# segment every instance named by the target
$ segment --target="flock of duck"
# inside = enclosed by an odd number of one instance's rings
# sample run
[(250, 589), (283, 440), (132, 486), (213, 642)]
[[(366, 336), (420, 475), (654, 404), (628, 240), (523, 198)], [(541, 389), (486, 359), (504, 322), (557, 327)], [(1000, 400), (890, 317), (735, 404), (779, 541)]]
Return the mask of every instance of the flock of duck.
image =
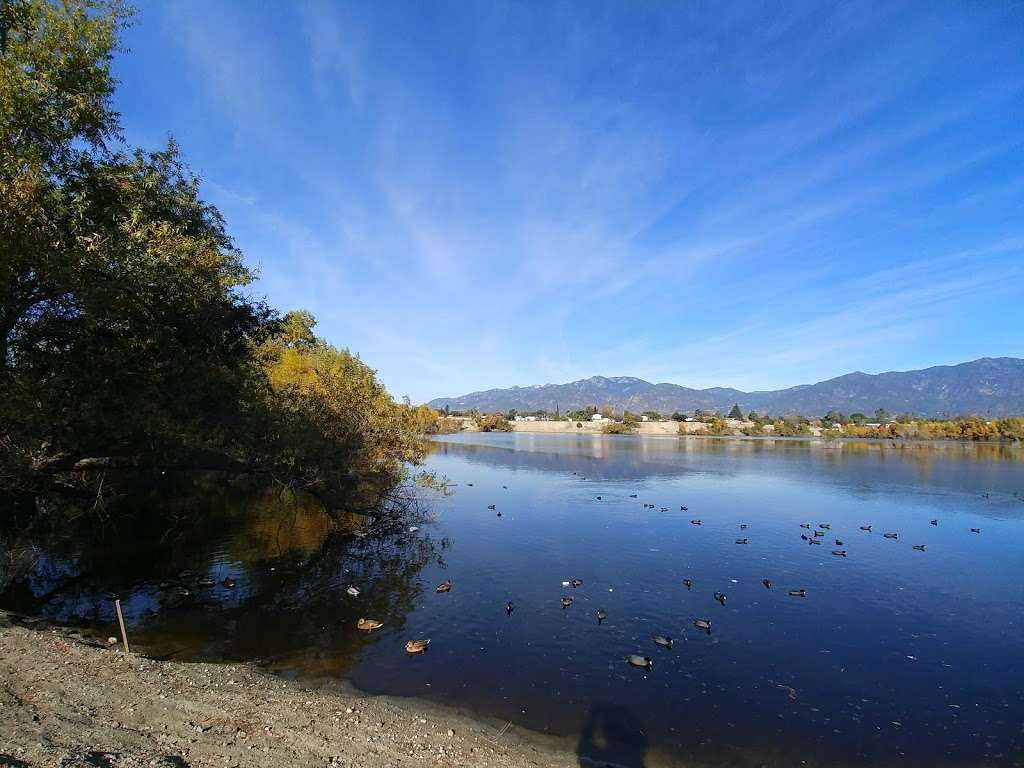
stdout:
[[(812, 533), (801, 533), (799, 537), (810, 545), (820, 545), (831, 533), (831, 523), (819, 522), (816, 527), (807, 522), (801, 522), (799, 527)], [(428, 650), (430, 638), (409, 639), (404, 646), (407, 654), (418, 654)], [(650, 670), (653, 666), (653, 660), (640, 652), (626, 655), (626, 660), (630, 665)], [(382, 627), (383, 623), (374, 619), (358, 618), (356, 625), (358, 630), (370, 633)], [(711, 618), (693, 618), (691, 623), (698, 630), (709, 634), (713, 631)], [(673, 645), (673, 637), (656, 633), (651, 638), (656, 645), (671, 649)], [(844, 540), (835, 537), (834, 556), (847, 558)], [(583, 586), (582, 579), (574, 578), (560, 582), (562, 587), (576, 589)], [(788, 590), (788, 595), (797, 598), (806, 598), (807, 588), (797, 587)], [(452, 589), (452, 580), (445, 580), (434, 589), (438, 593), (449, 593)], [(574, 602), (573, 596), (563, 595), (560, 599), (563, 610), (571, 607)], [(607, 612), (599, 607), (595, 612), (597, 623), (602, 624), (607, 618)], [(724, 607), (727, 601), (726, 593), (715, 591), (712, 596)], [(358, 598), (360, 594), (358, 587), (351, 585), (345, 590), (350, 597)], [(887, 531), (882, 534), (885, 539), (896, 540), (900, 537), (898, 532)], [(511, 616), (516, 606), (508, 600), (504, 607), (506, 614)], [(503, 516), (496, 504), (489, 504), (487, 508), (499, 517)], [(693, 581), (687, 577), (681, 582), (689, 592), (693, 587)], [(747, 545), (750, 541), (745, 536), (734, 539), (737, 545)], [(765, 589), (771, 590), (774, 586), (770, 579), (766, 578), (761, 581)], [(873, 524), (864, 524), (859, 527), (862, 532), (873, 532)], [(660, 509), (656, 504), (644, 502), (643, 509)], [(697, 526), (704, 525), (700, 517), (689, 520), (691, 524)], [(925, 552), (925, 544), (913, 544), (913, 550)], [(739, 526), (740, 531), (749, 529), (749, 524), (741, 522)], [(931, 519), (930, 525), (939, 526), (939, 519)], [(982, 529), (971, 527), (970, 532), (980, 534)], [(684, 512), (690, 511), (684, 504), (679, 509)], [(660, 512), (667, 512), (669, 508), (661, 505)], [(596, 495), (597, 502), (604, 499), (601, 495)], [(638, 494), (630, 494), (630, 498), (638, 498)], [(419, 529), (412, 527), (408, 531), (413, 532)]]

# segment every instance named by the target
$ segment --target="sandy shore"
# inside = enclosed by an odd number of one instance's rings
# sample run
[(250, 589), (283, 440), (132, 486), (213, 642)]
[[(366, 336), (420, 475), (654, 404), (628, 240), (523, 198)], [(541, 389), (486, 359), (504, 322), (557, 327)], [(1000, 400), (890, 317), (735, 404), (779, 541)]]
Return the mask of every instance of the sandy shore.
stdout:
[(487, 766), (492, 768), (578, 766), (571, 744), (506, 727), (504, 723), (487, 723), (423, 701), (367, 696), (353, 690), (310, 690), (247, 666), (155, 661), (136, 655), (125, 656), (117, 646), (61, 628), (31, 627), (0, 611), (0, 766), (219, 766), (334, 766), (378, 768), (397, 766)]

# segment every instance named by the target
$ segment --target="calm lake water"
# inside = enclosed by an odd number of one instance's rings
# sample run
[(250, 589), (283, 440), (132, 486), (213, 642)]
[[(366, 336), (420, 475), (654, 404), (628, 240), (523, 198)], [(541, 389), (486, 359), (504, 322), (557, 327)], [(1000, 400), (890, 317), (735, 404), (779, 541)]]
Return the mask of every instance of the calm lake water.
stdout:
[[(85, 545), (80, 539), (35, 541), (39, 558), (0, 595), (0, 605), (116, 634), (108, 591), (122, 596), (132, 637), (153, 654), (182, 659), (255, 660), (280, 674), (318, 684), (345, 679), (370, 692), (425, 697), (534, 729), (573, 738), (583, 758), (627, 765), (1024, 766), (1024, 460), (1018, 448), (953, 444), (911, 445), (520, 434), (465, 434), (437, 440), (426, 468), (452, 481), (448, 495), (423, 491), (432, 518), (415, 530), (354, 537), (307, 503), (222, 487), (182, 503), (182, 519), (200, 514), (200, 528), (167, 526), (174, 514), (162, 514), (160, 536), (115, 525)], [(419, 636), (432, 638), (427, 654), (407, 658), (402, 645)], [(353, 628), (358, 616), (382, 620), (385, 628), (368, 636)], [(628, 665), (631, 652), (652, 658), (650, 671)], [(675, 639), (670, 650), (651, 641), (655, 632)], [(695, 629), (695, 617), (712, 621), (710, 634)], [(435, 594), (434, 586), (449, 578), (452, 592)], [(344, 595), (350, 583), (363, 590), (358, 600)], [(203, 576), (217, 580), (215, 587), (197, 586)]]

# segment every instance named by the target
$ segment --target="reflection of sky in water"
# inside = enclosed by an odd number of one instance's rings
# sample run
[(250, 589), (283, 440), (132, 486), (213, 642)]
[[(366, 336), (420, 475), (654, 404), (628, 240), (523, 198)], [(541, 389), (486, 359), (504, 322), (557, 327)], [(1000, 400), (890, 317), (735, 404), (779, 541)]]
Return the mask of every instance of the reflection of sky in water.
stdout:
[[(235, 524), (134, 554), (110, 545), (105, 553), (82, 553), (94, 575), (47, 601), (39, 610), (65, 620), (110, 622), (102, 591), (114, 588), (115, 561), (134, 576), (122, 589), (135, 635), (155, 649), (187, 658), (258, 658), (285, 675), (327, 680), (345, 675), (369, 691), (426, 696), (539, 729), (584, 736), (587, 755), (635, 762), (638, 753), (749, 765), (859, 765), (1012, 764), (1022, 759), (1024, 540), (1024, 464), (1015, 450), (988, 446), (897, 447), (873, 444), (648, 439), (514, 434), (461, 436), (439, 440), (427, 466), (457, 483), (454, 495), (435, 500), (438, 522), (379, 542), (330, 532), (316, 510), (296, 510), (286, 526), (275, 503), (215, 496), (206, 503), (228, 509)], [(29, 590), (38, 596), (75, 572), (73, 547), (43, 558)], [(239, 579), (234, 591), (216, 586), (183, 598), (160, 581), (187, 582), (202, 574)], [(800, 522), (832, 524), (820, 547), (802, 542)], [(407, 659), (400, 650), (408, 637), (432, 637), (429, 653)], [(386, 622), (382, 631), (364, 637), (352, 627), (364, 615)], [(650, 673), (627, 666), (624, 655), (639, 651), (655, 660)], [(675, 637), (671, 652), (650, 642), (654, 631)], [(710, 636), (692, 628), (695, 616), (713, 620)], [(434, 594), (433, 586), (447, 577), (456, 585), (448, 595)], [(598, 748), (588, 734), (610, 733), (613, 745)], [(343, 596), (349, 582), (364, 589), (358, 601)], [(581, 589), (562, 589), (562, 579), (582, 578)], [(791, 587), (806, 587), (806, 599), (788, 597)], [(563, 611), (558, 599), (569, 592), (576, 602)], [(831, 555), (838, 537), (849, 557)], [(593, 616), (598, 607), (609, 613), (603, 626)], [(725, 607), (713, 600), (716, 589), (728, 595)], [(509, 598), (517, 605), (511, 617), (502, 609)]]

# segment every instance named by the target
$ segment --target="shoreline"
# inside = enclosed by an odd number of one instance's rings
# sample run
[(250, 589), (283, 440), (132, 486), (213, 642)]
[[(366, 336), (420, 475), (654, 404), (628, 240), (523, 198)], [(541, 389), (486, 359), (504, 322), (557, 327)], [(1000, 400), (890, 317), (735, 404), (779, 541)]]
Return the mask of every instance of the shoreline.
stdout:
[(102, 764), (88, 760), (106, 759), (113, 766), (284, 766), (294, 768), (315, 765), (378, 768), (397, 766), (464, 766), (557, 768), (579, 765), (574, 739), (549, 736), (462, 712), (428, 700), (369, 695), (344, 682), (314, 688), (276, 676), (249, 663), (231, 664), (154, 660), (138, 654), (124, 655), (119, 644), (109, 645), (72, 628), (58, 627), (0, 610), (0, 763), (36, 766)]

